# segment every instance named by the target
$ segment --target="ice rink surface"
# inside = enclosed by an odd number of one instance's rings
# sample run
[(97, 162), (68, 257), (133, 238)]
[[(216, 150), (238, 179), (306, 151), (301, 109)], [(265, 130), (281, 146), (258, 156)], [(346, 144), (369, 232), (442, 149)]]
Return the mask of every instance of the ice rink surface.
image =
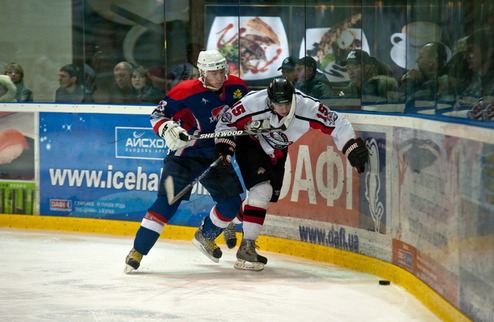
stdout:
[(223, 257), (218, 264), (213, 263), (187, 241), (160, 240), (144, 259), (138, 272), (128, 275), (123, 273), (125, 257), (132, 246), (132, 238), (70, 233), (0, 229), (0, 321), (25, 322), (58, 321), (62, 322), (83, 321), (264, 321), (274, 322), (291, 321), (305, 322), (314, 321), (393, 321), (440, 321), (435, 315), (402, 288), (396, 285), (382, 286), (378, 284), (379, 277), (352, 271), (335, 266), (288, 256), (260, 251), (270, 261), (262, 273), (234, 270), (235, 250), (229, 250), (223, 245)]

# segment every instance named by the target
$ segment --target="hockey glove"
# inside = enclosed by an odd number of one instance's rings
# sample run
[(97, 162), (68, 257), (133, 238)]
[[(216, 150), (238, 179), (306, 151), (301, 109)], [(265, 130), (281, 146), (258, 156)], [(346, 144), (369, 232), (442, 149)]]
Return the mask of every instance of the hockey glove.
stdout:
[(274, 166), (275, 165), (277, 164), (278, 160), (284, 158), (285, 156), (285, 149), (279, 150), (280, 149), (275, 149), (273, 154), (271, 156), (270, 154), (271, 162)]
[(248, 133), (252, 135), (268, 132), (271, 127), (268, 119), (264, 120), (261, 120), (251, 121), (246, 124), (244, 128), (244, 130)]
[(159, 135), (165, 140), (167, 145), (170, 150), (176, 150), (184, 147), (188, 144), (188, 140), (189, 136), (186, 130), (179, 125), (175, 122), (170, 120), (163, 123), (160, 127), (158, 131)]
[(367, 148), (364, 141), (360, 138), (352, 139), (347, 142), (344, 147), (342, 151), (347, 157), (352, 167), (354, 167), (358, 173), (363, 173), (365, 170), (365, 166), (368, 161), (369, 155)]
[(216, 140), (215, 138), (216, 150), (216, 157), (222, 157), (222, 164), (228, 167), (231, 163), (231, 161), (235, 151), (236, 145), (235, 141), (232, 140), (234, 139), (226, 138), (217, 138)]

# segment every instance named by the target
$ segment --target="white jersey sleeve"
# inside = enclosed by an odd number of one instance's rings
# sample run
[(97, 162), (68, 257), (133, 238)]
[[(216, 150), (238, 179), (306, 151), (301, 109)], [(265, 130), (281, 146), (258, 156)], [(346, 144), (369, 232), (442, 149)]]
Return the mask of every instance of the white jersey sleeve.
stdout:
[(310, 128), (319, 130), (324, 133), (331, 135), (338, 149), (341, 151), (346, 143), (351, 139), (355, 137), (355, 133), (352, 125), (349, 120), (339, 113), (332, 110), (317, 99), (313, 98), (302, 93), (303, 92), (296, 91), (297, 103), (295, 118), (298, 120), (302, 119), (309, 123)]

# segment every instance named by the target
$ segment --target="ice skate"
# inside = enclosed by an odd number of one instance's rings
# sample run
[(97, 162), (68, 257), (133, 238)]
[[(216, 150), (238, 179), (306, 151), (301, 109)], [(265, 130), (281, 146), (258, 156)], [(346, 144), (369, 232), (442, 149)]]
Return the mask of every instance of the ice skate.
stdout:
[(243, 239), (236, 255), (237, 259), (234, 265), (234, 269), (247, 270), (260, 271), (264, 269), (264, 265), (267, 264), (267, 258), (256, 253), (256, 245), (254, 240), (247, 240)]
[(141, 260), (142, 260), (143, 256), (144, 255), (140, 253), (133, 248), (132, 248), (128, 255), (127, 256), (125, 262), (126, 262), (126, 266), (124, 270), (126, 274), (127, 274), (131, 273), (139, 268)]
[(198, 249), (214, 262), (218, 263), (220, 258), (222, 257), (222, 251), (217, 245), (214, 240), (208, 240), (203, 236), (202, 231), (201, 229), (198, 229), (195, 234), (194, 238), (192, 242)]
[(236, 247), (237, 241), (236, 231), (236, 227), (235, 223), (231, 222), (230, 222), (223, 232), (225, 243), (229, 249), (232, 249)]

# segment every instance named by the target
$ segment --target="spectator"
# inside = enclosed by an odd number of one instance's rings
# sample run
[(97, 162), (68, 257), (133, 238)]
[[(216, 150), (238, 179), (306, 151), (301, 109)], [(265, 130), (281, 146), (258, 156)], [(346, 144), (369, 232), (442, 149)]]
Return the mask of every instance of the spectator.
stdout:
[(147, 103), (158, 104), (163, 97), (159, 90), (153, 86), (150, 78), (149, 74), (143, 66), (138, 66), (133, 69), (131, 80), (132, 86), (135, 89), (138, 103)]
[(307, 56), (298, 60), (295, 68), (297, 76), (296, 75), (297, 81), (295, 87), (303, 92), (308, 95), (318, 99), (334, 97), (335, 96), (328, 80), (325, 75), (317, 70), (317, 63), (314, 58)]
[(60, 68), (58, 75), (58, 80), (60, 87), (56, 90), (55, 95), (55, 102), (92, 102), (90, 95), (86, 92), (84, 87), (81, 83), (81, 79), (80, 74), (76, 66), (72, 64), (68, 64)]
[(17, 102), (16, 97), (16, 92), (17, 90), (15, 85), (12, 81), (9, 76), (5, 75), (0, 75), (0, 102)]
[(110, 91), (109, 96), (109, 100), (111, 103), (122, 104), (132, 104), (137, 103), (137, 97), (136, 90), (132, 87), (131, 80), (131, 76), (134, 68), (130, 62), (123, 61), (116, 64), (113, 71), (114, 79), (114, 83)]
[[(457, 50), (453, 54), (451, 58), (448, 62), (445, 67), (445, 74), (447, 78), (448, 84), (447, 92), (456, 99), (460, 97), (460, 96), (466, 89), (473, 77), (473, 71), (469, 67), (467, 62), (467, 58), (466, 43), (468, 36), (461, 39), (461, 45), (457, 46)], [(457, 43), (459, 44), (460, 40)]]
[(17, 91), (16, 98), (18, 102), (33, 102), (33, 92), (27, 88), (24, 83), (24, 71), (21, 65), (13, 62), (8, 64), (5, 68), (4, 74), (9, 76), (16, 87)]
[(448, 58), (446, 46), (440, 42), (430, 42), (422, 46), (419, 52), (419, 56), (416, 60), (417, 64), (417, 68), (413, 68), (400, 78), (400, 89), (406, 96), (408, 101), (413, 101), (417, 99), (426, 100), (431, 100), (436, 101), (438, 97), (445, 94), (448, 90), (447, 77), (441, 77), (445, 73), (445, 68)]
[(290, 56), (291, 57), (286, 57), (283, 61), (281, 66), (277, 70), (281, 70), (282, 76), (286, 78), (292, 82), (294, 84), (296, 84), (297, 78), (297, 74), (295, 70), (296, 63), (296, 59)]
[(459, 99), (456, 103), (456, 106), (460, 106), (471, 107), (471, 111), (467, 114), (469, 118), (483, 120), (494, 120), (494, 63), (494, 46), (493, 42), (494, 36), (494, 30), (490, 28), (482, 28), (474, 31), (466, 40), (465, 62), (467, 67), (471, 73), (471, 77), (466, 83), (466, 87), (459, 95)]
[(362, 99), (362, 103), (386, 101), (388, 96), (388, 92), (391, 91), (397, 92), (398, 88), (398, 84), (395, 78), (392, 77), (392, 71), (390, 67), (371, 56), (366, 52), (362, 50), (353, 50), (348, 53), (346, 60), (341, 63), (344, 66), (346, 66), (350, 81), (348, 85), (341, 90), (340, 96), (351, 98), (357, 98)]
[(478, 98), (490, 96), (494, 96), (494, 30), (490, 28), (477, 29), (467, 40), (466, 47), (466, 60), (468, 68), (472, 73), (472, 77), (466, 88), (462, 94), (462, 96), (468, 96)]

